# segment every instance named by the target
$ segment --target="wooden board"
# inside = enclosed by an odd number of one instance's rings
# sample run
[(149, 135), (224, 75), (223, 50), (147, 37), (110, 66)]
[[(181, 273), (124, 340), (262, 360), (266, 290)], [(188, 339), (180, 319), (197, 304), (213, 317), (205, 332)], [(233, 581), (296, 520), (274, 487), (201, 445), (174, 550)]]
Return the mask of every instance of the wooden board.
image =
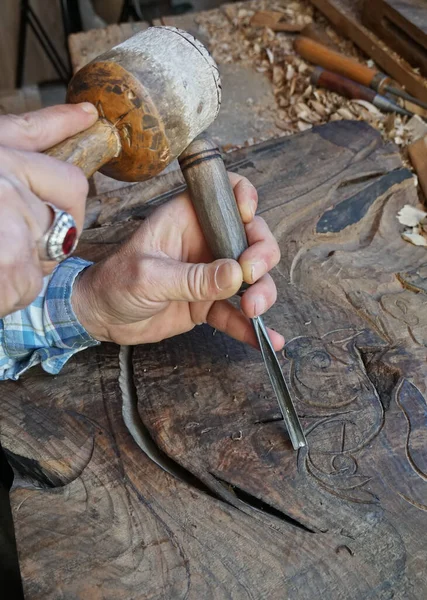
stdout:
[(113, 24), (101, 29), (95, 29), (70, 35), (68, 41), (73, 71), (76, 72), (86, 64), (101, 54), (124, 41), (139, 31), (146, 29), (149, 25), (145, 22), (130, 22), (132, 23)]
[(38, 86), (34, 85), (35, 86), (26, 86), (18, 90), (12, 90), (0, 92), (0, 114), (19, 114), (36, 110), (42, 108), (41, 98)]
[(371, 0), (364, 3), (361, 22), (373, 31), (394, 50), (404, 58), (414, 67), (418, 67), (422, 75), (427, 76), (427, 5), (424, 0)]
[(377, 66), (407, 89), (409, 93), (422, 100), (427, 102), (427, 82), (425, 78), (417, 74), (415, 70), (402, 58), (382, 41), (371, 31), (363, 25), (361, 19), (363, 0), (311, 0), (312, 4), (322, 12), (332, 23), (336, 29), (348, 37), (369, 56), (374, 60)]
[[(427, 541), (422, 533), (427, 527), (426, 351), (425, 250), (402, 242), (396, 213), (403, 204), (417, 204), (413, 176), (402, 166), (396, 147), (382, 142), (379, 134), (361, 122), (338, 122), (289, 138), (268, 142), (228, 157), (230, 167), (252, 179), (260, 194), (259, 211), (273, 229), (282, 249), (282, 259), (274, 275), (279, 291), (279, 301), (266, 317), (268, 324), (284, 332), (287, 342), (282, 362), (308, 436), (309, 452), (292, 453), (259, 353), (205, 327), (159, 344), (125, 349), (106, 344), (75, 356), (55, 378), (33, 369), (18, 382), (3, 382), (0, 397), (1, 441), (19, 477), (11, 496), (27, 600), (66, 598), (77, 600), (119, 599), (306, 600), (425, 599), (427, 592)], [(114, 224), (85, 231), (77, 254), (97, 260), (111, 252), (151, 209), (180, 186), (172, 181), (168, 193), (161, 189), (150, 204), (146, 196), (137, 207), (138, 185), (127, 189), (133, 200), (132, 218), (118, 207)], [(122, 402), (131, 418), (139, 447), (123, 423)]]

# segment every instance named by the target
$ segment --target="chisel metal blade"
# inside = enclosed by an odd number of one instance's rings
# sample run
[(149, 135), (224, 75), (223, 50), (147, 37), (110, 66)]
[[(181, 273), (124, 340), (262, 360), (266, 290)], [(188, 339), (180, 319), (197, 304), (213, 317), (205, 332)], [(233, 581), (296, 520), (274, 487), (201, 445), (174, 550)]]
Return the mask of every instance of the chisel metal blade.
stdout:
[(306, 446), (307, 442), (287, 386), (281, 367), (265, 326), (261, 317), (254, 317), (252, 321), (264, 361), (285, 423), (294, 449), (297, 450)]
[(407, 100), (412, 103), (421, 107), (427, 110), (427, 103), (426, 103), (411, 95), (404, 91), (389, 85), (385, 85), (384, 90), (389, 93), (397, 96)]

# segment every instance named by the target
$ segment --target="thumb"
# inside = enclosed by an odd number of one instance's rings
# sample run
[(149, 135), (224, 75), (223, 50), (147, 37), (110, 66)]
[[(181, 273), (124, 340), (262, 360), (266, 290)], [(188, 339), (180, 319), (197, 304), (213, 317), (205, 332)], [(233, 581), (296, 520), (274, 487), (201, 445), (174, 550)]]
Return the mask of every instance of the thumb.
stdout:
[(158, 301), (185, 301), (189, 302), (206, 301), (214, 301), (231, 297), (240, 289), (243, 281), (243, 275), (239, 262), (229, 259), (218, 260), (208, 264), (200, 263), (201, 264), (183, 263), (172, 260), (168, 261), (155, 259), (156, 265), (152, 265), (153, 271), (149, 278), (155, 289)]
[(91, 104), (86, 102), (81, 104), (71, 105), (61, 105), (50, 107), (20, 115), (6, 115), (0, 116), (0, 145), (8, 146), (16, 149), (37, 152), (43, 151), (71, 136), (84, 130), (94, 124), (98, 117), (97, 109)]

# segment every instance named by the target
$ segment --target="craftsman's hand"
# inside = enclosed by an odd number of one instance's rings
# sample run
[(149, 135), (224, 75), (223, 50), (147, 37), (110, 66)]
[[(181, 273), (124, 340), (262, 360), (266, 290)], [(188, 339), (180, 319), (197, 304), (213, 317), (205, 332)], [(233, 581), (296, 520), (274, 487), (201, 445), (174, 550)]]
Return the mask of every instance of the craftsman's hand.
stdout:
[[(276, 287), (268, 271), (278, 263), (280, 256), (279, 248), (266, 223), (259, 217), (254, 217), (257, 204), (256, 189), (243, 177), (231, 173), (230, 177), (250, 246), (237, 261), (229, 260), (213, 261), (188, 194), (181, 195), (156, 210), (115, 254), (84, 271), (75, 284), (72, 301), (76, 314), (82, 324), (93, 337), (101, 341), (112, 341), (124, 345), (155, 342), (191, 330), (195, 325), (207, 322), (212, 326), (238, 339), (256, 346), (256, 339), (248, 317), (258, 316), (267, 310), (276, 300)], [(240, 289), (243, 280), (252, 285), (240, 299), (243, 313), (226, 301)], [(280, 349), (285, 341), (277, 332), (270, 332), (275, 349)]]
[(95, 107), (86, 103), (82, 105), (57, 106), (19, 116), (0, 116), (0, 317), (26, 306), (33, 301), (41, 289), (43, 276), (51, 271), (56, 263), (39, 260), (36, 244), (52, 224), (53, 212), (46, 204), (46, 201), (70, 213), (74, 217), (80, 232), (83, 224), (88, 184), (80, 169), (38, 153), (92, 125), (98, 116)]

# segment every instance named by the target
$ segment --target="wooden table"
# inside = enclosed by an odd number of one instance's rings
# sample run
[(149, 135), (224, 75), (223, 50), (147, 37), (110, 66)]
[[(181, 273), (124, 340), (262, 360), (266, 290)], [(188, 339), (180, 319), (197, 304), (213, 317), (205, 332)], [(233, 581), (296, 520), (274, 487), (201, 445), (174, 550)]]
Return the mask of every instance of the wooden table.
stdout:
[[(229, 599), (424, 599), (427, 593), (426, 542), (427, 513), (426, 334), (426, 252), (401, 240), (396, 214), (402, 205), (418, 203), (412, 175), (402, 167), (396, 147), (382, 142), (378, 133), (362, 123), (338, 122), (228, 155), (228, 166), (250, 178), (260, 191), (260, 212), (277, 235), (283, 258), (274, 273), (280, 298), (265, 320), (286, 335), (287, 343), (281, 360), (308, 437), (309, 450), (293, 453), (259, 353), (203, 325), (188, 334), (157, 344), (130, 348), (104, 344), (76, 355), (56, 378), (33, 369), (17, 383), (7, 382), (1, 385), (1, 441), (18, 476), (12, 499), (22, 571), (28, 599)], [(77, 254), (98, 261), (138, 226), (138, 220), (180, 188), (169, 173), (152, 182), (152, 199), (141, 183), (120, 192), (125, 206), (108, 194), (98, 215), (104, 225), (84, 232)], [(122, 410), (131, 416), (133, 437), (123, 421)]]
[[(259, 210), (279, 241), (283, 258), (273, 273), (278, 289), (278, 301), (266, 317), (267, 324), (283, 332), (288, 342), (280, 359), (307, 435), (309, 449), (293, 452), (259, 353), (205, 326), (162, 343), (131, 348), (105, 344), (76, 355), (55, 378), (35, 368), (17, 382), (4, 382), (0, 389), (1, 442), (18, 477), (11, 498), (27, 599), (106, 600), (262, 600), (424, 600), (427, 595), (427, 426), (426, 381), (427, 339), (427, 275), (425, 250), (403, 242), (396, 214), (404, 204), (418, 204), (412, 173), (403, 168), (397, 148), (364, 123), (344, 121), (318, 127), (304, 133), (235, 151), (226, 156), (228, 168), (247, 176), (259, 190)], [(89, 200), (86, 227), (76, 254), (96, 261), (109, 254), (158, 205), (185, 188), (179, 171), (172, 171), (147, 182), (114, 189)]]

